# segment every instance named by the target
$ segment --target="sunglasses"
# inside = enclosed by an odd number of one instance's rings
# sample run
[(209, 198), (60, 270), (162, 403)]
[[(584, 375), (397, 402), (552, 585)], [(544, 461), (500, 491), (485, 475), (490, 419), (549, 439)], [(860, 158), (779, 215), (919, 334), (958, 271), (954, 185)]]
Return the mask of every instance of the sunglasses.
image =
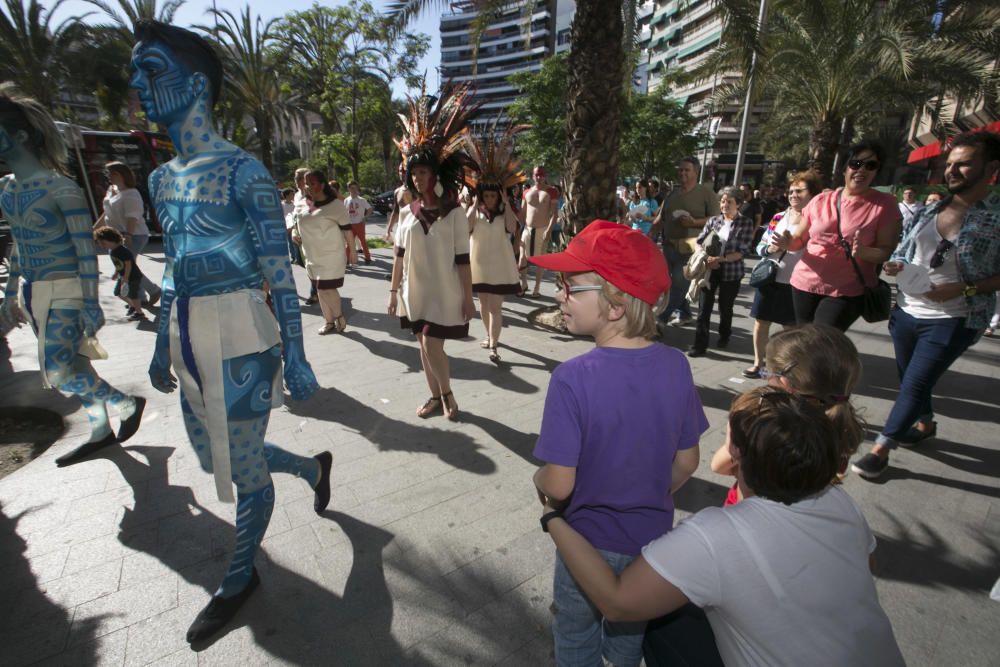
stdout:
[(573, 285), (569, 284), (564, 274), (559, 274), (556, 280), (556, 288), (563, 293), (566, 298), (569, 298), (572, 294), (589, 291), (598, 291), (603, 289), (603, 286), (599, 285)]
[(942, 239), (937, 246), (934, 253), (931, 258), (929, 264), (930, 268), (939, 268), (944, 263), (947, 253), (955, 246), (952, 242), (946, 239)]
[(777, 378), (786, 377), (797, 364), (797, 362), (793, 362), (784, 368), (779, 370), (770, 370), (766, 367), (762, 367), (759, 371), (761, 379), (768, 380), (771, 378)]
[(848, 167), (856, 171), (864, 168), (870, 171), (878, 171), (880, 164), (877, 160), (866, 160), (854, 159), (848, 161)]

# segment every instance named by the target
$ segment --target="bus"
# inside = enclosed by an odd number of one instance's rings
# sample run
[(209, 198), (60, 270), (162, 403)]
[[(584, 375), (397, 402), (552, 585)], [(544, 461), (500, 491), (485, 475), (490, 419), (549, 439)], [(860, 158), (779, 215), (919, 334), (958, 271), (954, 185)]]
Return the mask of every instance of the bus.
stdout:
[(83, 189), (94, 221), (102, 214), (104, 194), (109, 184), (104, 173), (105, 166), (108, 162), (119, 161), (128, 165), (135, 173), (138, 189), (144, 201), (146, 212), (146, 220), (152, 236), (160, 236), (162, 231), (148, 192), (148, 177), (157, 167), (173, 158), (176, 152), (170, 139), (166, 134), (135, 130), (118, 132), (93, 130), (61, 122), (56, 124), (66, 140), (70, 155), (69, 165), (70, 175)]

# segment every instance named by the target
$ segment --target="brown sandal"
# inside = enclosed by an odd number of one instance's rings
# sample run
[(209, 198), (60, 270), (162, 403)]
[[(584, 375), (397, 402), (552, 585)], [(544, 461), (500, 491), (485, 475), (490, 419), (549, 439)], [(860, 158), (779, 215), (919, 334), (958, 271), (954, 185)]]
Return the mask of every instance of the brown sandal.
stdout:
[(480, 347), (483, 349), (490, 349), (491, 347), (491, 343), (489, 339), (487, 339), (480, 342)]
[(497, 346), (493, 346), (488, 349), (490, 349), (489, 360), (495, 364), (499, 366), (501, 360), (500, 356), (497, 351)]
[[(453, 409), (451, 405), (454, 400), (453, 392), (449, 391), (441, 395), (442, 402), (445, 416), (451, 421), (455, 422), (459, 421), (459, 409), (455, 401)], [(450, 402), (447, 397), (452, 397)]]
[(347, 321), (345, 317), (341, 314), (333, 322), (336, 332), (341, 333), (346, 330), (347, 326)]
[(416, 415), (421, 418), (425, 419), (431, 416), (440, 409), (444, 412), (442, 396), (432, 396), (424, 403), (422, 407), (417, 410)]

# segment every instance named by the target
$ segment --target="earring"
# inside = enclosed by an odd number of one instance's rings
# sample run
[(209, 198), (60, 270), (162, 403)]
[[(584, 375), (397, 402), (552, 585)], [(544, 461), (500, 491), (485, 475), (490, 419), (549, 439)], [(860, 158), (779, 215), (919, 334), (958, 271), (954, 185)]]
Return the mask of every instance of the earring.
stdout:
[(437, 197), (441, 197), (443, 195), (444, 191), (443, 186), (439, 183), (441, 182), (437, 182), (434, 187), (433, 189), (434, 193)]

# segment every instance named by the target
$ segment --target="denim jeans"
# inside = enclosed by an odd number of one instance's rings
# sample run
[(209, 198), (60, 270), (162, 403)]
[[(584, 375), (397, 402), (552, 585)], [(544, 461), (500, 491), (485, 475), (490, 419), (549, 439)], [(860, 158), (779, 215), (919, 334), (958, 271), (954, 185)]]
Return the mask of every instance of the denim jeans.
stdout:
[[(617, 667), (638, 667), (642, 657), (642, 645), (646, 622), (614, 623), (607, 622), (578, 586), (557, 552), (555, 568), (553, 601), (554, 613), (553, 629), (556, 666), (561, 667), (600, 666), (602, 656)], [(620, 574), (635, 557), (602, 550), (597, 550), (616, 573)]]
[(711, 315), (714, 308), (717, 294), (719, 305), (719, 326), (718, 330), (720, 344), (728, 341), (731, 335), (734, 304), (740, 290), (740, 280), (721, 280), (722, 270), (714, 270), (710, 273), (707, 283), (708, 289), (701, 289), (699, 299), (699, 311), (693, 348), (703, 351), (708, 347)]
[(935, 385), (944, 373), (983, 332), (965, 327), (965, 318), (927, 319), (917, 319), (896, 306), (890, 315), (889, 330), (893, 341), (900, 383), (899, 394), (892, 408), (881, 433), (876, 440), (878, 444), (892, 449), (918, 418), (926, 422), (933, 417), (932, 394)]
[[(143, 235), (134, 235), (126, 237), (126, 246), (133, 254), (138, 261), (139, 256), (148, 243), (149, 239), (149, 234)], [(144, 273), (139, 287), (139, 294), (135, 296), (143, 302), (143, 295), (152, 295), (160, 293), (160, 288), (147, 277)]]
[(682, 254), (668, 241), (664, 240), (663, 253), (667, 263), (671, 283), (668, 303), (660, 318), (665, 321), (675, 313), (685, 317), (691, 317), (691, 309), (686, 297), (690, 282), (683, 276), (683, 270), (691, 256), (690, 254)]

